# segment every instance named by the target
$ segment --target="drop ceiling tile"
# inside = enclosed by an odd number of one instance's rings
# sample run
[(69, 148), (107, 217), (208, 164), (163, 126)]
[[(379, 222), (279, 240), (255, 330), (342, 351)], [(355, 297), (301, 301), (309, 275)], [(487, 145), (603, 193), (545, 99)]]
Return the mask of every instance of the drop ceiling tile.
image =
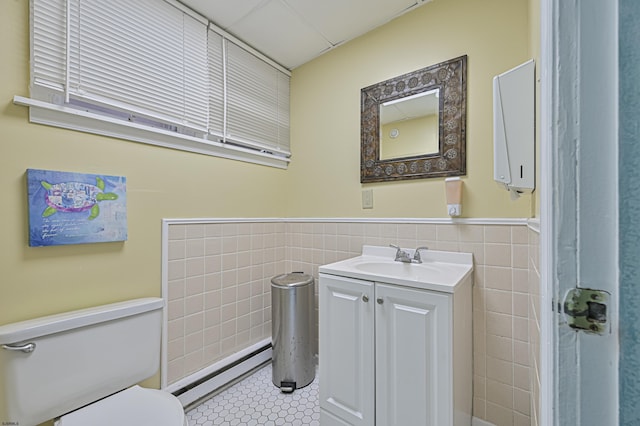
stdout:
[(288, 68), (293, 68), (319, 55), (331, 47), (331, 43), (324, 39), (322, 35), (309, 26), (287, 5), (281, 0), (271, 0), (252, 10), (251, 13), (227, 29), (231, 33), (278, 62)]
[(432, 0), (237, 0), (178, 0), (205, 16), (219, 27), (227, 31), (287, 68), (294, 68), (324, 53), (332, 47), (359, 36), (383, 24), (405, 12)]
[(401, 14), (409, 8), (422, 4), (424, 0), (352, 0), (348, 1), (340, 0), (284, 0), (289, 6), (297, 11), (309, 25), (321, 32), (331, 43), (335, 45), (363, 34)]
[(234, 0), (219, 1), (205, 0), (181, 0), (184, 4), (207, 18), (219, 27), (225, 29), (231, 26), (248, 14), (265, 0), (244, 0), (240, 1)]

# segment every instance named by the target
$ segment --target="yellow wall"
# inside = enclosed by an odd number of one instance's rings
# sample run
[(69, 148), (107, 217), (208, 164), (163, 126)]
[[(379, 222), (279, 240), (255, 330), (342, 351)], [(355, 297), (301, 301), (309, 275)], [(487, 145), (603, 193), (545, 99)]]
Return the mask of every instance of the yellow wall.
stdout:
[[(172, 217), (446, 217), (443, 179), (422, 180), (365, 185), (374, 189), (374, 210), (362, 210), (359, 177), (360, 145), (360, 89), (371, 84), (464, 54), (468, 55), (467, 151), (468, 157), (463, 213), (468, 217), (529, 217), (533, 205), (530, 196), (514, 202), (492, 180), (492, 121), (491, 78), (531, 57), (529, 32), (528, 0), (436, 0), (293, 71), (291, 87), (291, 130), (293, 163), (287, 171), (49, 127), (28, 123), (28, 109), (12, 104), (13, 95), (29, 96), (28, 0), (4, 0), (0, 20), (0, 99), (4, 99), (0, 112), (0, 181), (1, 185), (0, 242), (0, 324), (131, 298), (161, 295), (160, 244), (161, 219)], [(116, 243), (37, 248), (28, 248), (28, 233), (25, 170), (31, 168), (127, 176), (129, 241)]]
[[(3, 1), (1, 24), (0, 96), (6, 101), (0, 112), (1, 139), (0, 172), (2, 199), (0, 258), (0, 324), (93, 304), (160, 293), (160, 220), (169, 217), (446, 217), (443, 179), (434, 179), (366, 185), (374, 189), (374, 210), (361, 210), (359, 109), (360, 89), (388, 78), (464, 54), (468, 55), (467, 175), (465, 179), (464, 217), (528, 217), (531, 209), (531, 196), (514, 202), (492, 181), (491, 77), (526, 60), (535, 48), (538, 35), (529, 37), (529, 14), (537, 11), (524, 0), (436, 0), (293, 71), (291, 90), (291, 115), (293, 162), (288, 171), (167, 149), (28, 123), (28, 109), (11, 103), (13, 95), (28, 96), (29, 65), (28, 2), (24, 0)], [(127, 176), (129, 240), (125, 243), (39, 248), (28, 246), (25, 169), (34, 168)]]
[[(160, 295), (161, 279), (161, 219), (175, 217), (281, 217), (285, 215), (286, 192), (284, 188), (287, 172), (283, 170), (119, 140), (28, 123), (28, 108), (12, 105), (13, 95), (29, 96), (29, 67), (28, 0), (8, 0), (3, 2), (0, 20), (0, 43), (2, 55), (0, 62), (0, 99), (4, 100), (0, 113), (0, 181), (1, 185), (0, 242), (0, 324), (58, 312), (137, 297)], [(33, 168), (127, 176), (128, 242), (114, 243), (32, 248), (28, 247), (28, 228), (25, 172), (26, 168)]]
[[(382, 125), (380, 132), (380, 160), (407, 157), (429, 153), (438, 153), (438, 147), (439, 125), (437, 114), (430, 115), (406, 120), (397, 121)], [(391, 137), (390, 133), (394, 128), (399, 132), (395, 138)]]
[[(447, 217), (443, 178), (360, 185), (360, 89), (384, 80), (462, 55), (468, 55), (467, 142), (467, 174), (464, 180), (463, 217), (529, 217), (531, 213), (531, 196), (525, 196), (515, 202), (510, 201), (508, 194), (493, 181), (492, 119), (492, 77), (529, 59), (529, 0), (435, 0), (294, 70), (291, 85), (291, 129), (293, 160), (288, 178), (290, 206), (287, 213), (294, 217)], [(374, 209), (366, 210), (361, 209), (361, 192), (362, 188), (374, 188)]]
[(541, 128), (540, 124), (541, 112), (541, 87), (540, 83), (541, 79), (541, 61), (540, 63), (541, 51), (540, 8), (540, 0), (529, 0), (529, 56), (536, 60), (536, 118), (536, 190), (532, 199), (532, 207), (531, 209), (533, 217), (540, 218), (541, 174), (540, 148), (541, 144)]

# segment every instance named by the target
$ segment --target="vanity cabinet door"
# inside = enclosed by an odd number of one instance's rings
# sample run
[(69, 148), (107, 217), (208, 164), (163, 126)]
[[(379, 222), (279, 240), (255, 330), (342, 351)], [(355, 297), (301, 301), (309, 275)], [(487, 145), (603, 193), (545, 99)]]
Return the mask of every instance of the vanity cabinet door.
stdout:
[(435, 426), (450, 425), (453, 408), (451, 398), (452, 387), (451, 364), (451, 296), (446, 294), (413, 289), (376, 283), (375, 298), (376, 311), (375, 315), (376, 331), (376, 425), (416, 425)]
[(357, 426), (374, 426), (374, 379), (374, 287), (372, 282), (320, 274), (319, 285), (319, 368), (321, 425), (338, 425), (347, 424)]

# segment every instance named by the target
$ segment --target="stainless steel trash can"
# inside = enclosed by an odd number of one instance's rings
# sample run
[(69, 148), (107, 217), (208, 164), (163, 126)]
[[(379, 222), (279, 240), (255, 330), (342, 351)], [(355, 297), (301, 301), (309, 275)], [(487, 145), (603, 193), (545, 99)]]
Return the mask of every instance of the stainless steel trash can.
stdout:
[(309, 275), (302, 273), (294, 272), (273, 277), (271, 281), (272, 307), (272, 382), (283, 392), (292, 392), (311, 383), (315, 379), (314, 344), (314, 279)]

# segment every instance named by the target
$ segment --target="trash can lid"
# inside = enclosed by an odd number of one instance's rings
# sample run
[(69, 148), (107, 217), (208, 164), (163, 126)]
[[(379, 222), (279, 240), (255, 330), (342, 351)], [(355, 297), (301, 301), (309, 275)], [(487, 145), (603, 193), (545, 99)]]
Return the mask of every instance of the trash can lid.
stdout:
[(271, 280), (272, 285), (280, 287), (293, 287), (304, 286), (312, 283), (314, 278), (310, 275), (299, 272), (294, 272), (292, 273), (284, 274), (273, 277)]

